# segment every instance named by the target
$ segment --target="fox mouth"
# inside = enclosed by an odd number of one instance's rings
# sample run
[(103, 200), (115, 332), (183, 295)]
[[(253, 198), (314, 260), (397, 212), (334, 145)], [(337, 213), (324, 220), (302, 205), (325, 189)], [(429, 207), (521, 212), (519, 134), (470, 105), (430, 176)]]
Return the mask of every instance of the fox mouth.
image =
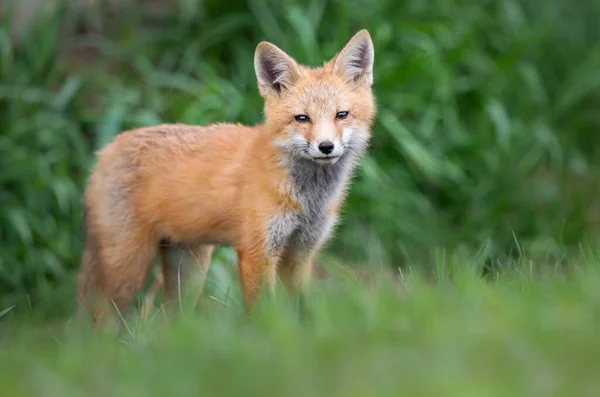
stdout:
[(334, 163), (338, 161), (341, 156), (337, 155), (335, 156), (330, 156), (316, 157), (312, 157), (313, 160), (318, 163), (323, 164)]
[(344, 150), (339, 150), (334, 153), (326, 154), (322, 154), (316, 150), (312, 150), (308, 142), (304, 142), (300, 147), (293, 147), (292, 153), (301, 157), (314, 161), (315, 163), (325, 165), (334, 164), (344, 156), (345, 154)]

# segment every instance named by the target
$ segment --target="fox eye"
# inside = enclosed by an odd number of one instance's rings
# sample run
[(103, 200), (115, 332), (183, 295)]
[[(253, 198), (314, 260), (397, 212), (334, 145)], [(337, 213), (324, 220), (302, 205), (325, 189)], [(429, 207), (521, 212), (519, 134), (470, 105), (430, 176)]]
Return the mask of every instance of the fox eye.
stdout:
[(336, 116), (336, 119), (341, 120), (346, 119), (348, 116), (349, 112), (347, 111), (341, 111), (343, 112), (338, 112)]
[(295, 115), (295, 120), (300, 123), (305, 123), (310, 121), (310, 118), (308, 116), (304, 115), (297, 115), (296, 117)]

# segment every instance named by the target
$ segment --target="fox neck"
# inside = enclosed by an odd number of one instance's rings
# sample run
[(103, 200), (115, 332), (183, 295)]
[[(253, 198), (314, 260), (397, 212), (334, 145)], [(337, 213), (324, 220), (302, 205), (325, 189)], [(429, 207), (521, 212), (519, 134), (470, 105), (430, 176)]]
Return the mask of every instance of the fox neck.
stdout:
[(298, 156), (292, 156), (284, 154), (284, 159), (283, 163), (288, 173), (290, 186), (292, 194), (295, 199), (305, 211), (317, 211), (324, 210), (331, 201), (336, 199), (343, 191), (346, 184), (354, 162), (348, 152), (340, 157), (336, 163), (332, 164), (319, 164), (310, 159)]

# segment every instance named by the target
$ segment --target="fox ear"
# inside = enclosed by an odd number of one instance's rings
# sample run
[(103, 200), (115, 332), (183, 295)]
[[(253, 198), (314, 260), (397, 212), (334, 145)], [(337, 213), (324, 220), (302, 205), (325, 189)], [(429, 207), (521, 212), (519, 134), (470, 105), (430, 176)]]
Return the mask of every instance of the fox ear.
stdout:
[(372, 86), (373, 80), (374, 47), (370, 35), (367, 30), (361, 30), (353, 36), (339, 52), (334, 59), (333, 72), (346, 80), (350, 82)]
[(254, 65), (260, 92), (263, 97), (270, 95), (278, 95), (284, 90), (290, 87), (297, 79), (301, 75), (296, 61), (275, 45), (267, 42), (260, 42), (255, 50)]

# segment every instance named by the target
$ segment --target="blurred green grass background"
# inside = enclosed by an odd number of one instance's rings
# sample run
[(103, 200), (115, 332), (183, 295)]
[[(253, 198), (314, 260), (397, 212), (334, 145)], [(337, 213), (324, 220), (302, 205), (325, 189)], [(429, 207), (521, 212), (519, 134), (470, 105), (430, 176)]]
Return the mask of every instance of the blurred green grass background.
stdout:
[[(407, 395), (508, 396), (593, 395), (598, 389), (599, 346), (594, 332), (599, 324), (598, 193), (600, 104), (600, 2), (556, 0), (379, 0), (315, 1), (269, 0), (94, 0), (76, 1), (6, 0), (0, 3), (0, 350), (0, 395), (207, 395), (366, 396)], [(135, 317), (121, 336), (89, 334), (70, 317), (75, 306), (74, 279), (81, 250), (81, 193), (97, 150), (122, 130), (165, 122), (204, 124), (218, 121), (259, 122), (263, 114), (251, 59), (258, 42), (268, 39), (303, 63), (316, 66), (333, 55), (353, 33), (367, 27), (375, 44), (374, 88), (379, 109), (371, 149), (359, 169), (343, 211), (342, 223), (321, 258), (314, 294), (308, 300), (308, 319), (301, 319), (292, 302), (266, 302), (251, 321), (242, 316), (232, 250), (220, 249), (214, 262), (199, 315), (185, 315), (171, 323), (139, 324)]]
[(63, 2), (24, 1), (3, 3), (0, 30), (0, 220), (0, 295), (7, 304), (25, 299), (46, 302), (62, 288), (70, 288), (81, 250), (81, 191), (97, 150), (123, 129), (168, 122), (203, 124), (219, 121), (260, 122), (263, 103), (258, 95), (252, 59), (258, 41), (273, 41), (306, 65), (317, 65), (331, 57), (355, 31), (369, 28), (376, 48), (375, 89), (379, 109), (371, 150), (359, 170), (343, 212), (343, 222), (326, 251), (348, 265), (432, 268), (438, 251), (478, 253), (489, 266), (517, 257), (523, 249), (544, 261), (564, 260), (561, 254), (585, 241), (596, 241), (598, 228), (597, 181), (600, 111), (600, 3), (582, 0), (573, 7), (565, 0), (548, 0), (543, 5), (526, 0), (386, 1), (306, 1), (168, 1), (95, 0)]

